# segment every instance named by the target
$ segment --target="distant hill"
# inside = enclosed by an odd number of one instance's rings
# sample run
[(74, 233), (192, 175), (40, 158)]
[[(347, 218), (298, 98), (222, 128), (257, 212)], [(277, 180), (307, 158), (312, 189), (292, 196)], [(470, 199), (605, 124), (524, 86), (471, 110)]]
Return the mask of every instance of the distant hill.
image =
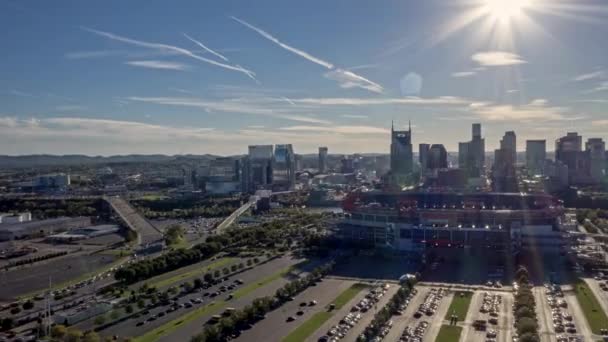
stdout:
[(0, 155), (0, 166), (4, 168), (17, 168), (41, 166), (79, 165), (88, 165), (133, 162), (167, 162), (177, 160), (207, 160), (216, 158), (216, 156), (205, 154), (207, 155), (180, 155), (176, 156), (158, 155), (125, 155), (109, 156), (105, 157), (101, 156), (71, 155), (34, 155), (12, 156)]

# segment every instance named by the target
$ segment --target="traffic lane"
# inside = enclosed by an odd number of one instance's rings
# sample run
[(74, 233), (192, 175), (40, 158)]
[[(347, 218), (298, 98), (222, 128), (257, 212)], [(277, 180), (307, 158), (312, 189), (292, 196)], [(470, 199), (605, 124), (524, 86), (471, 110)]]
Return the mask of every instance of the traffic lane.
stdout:
[(435, 341), (439, 331), (444, 322), (444, 319), (449, 308), (451, 302), (453, 298), (453, 294), (454, 293), (450, 292), (442, 298), (435, 313), (430, 317), (425, 315), (420, 319), (430, 321), (429, 324), (428, 330), (425, 335), (426, 336), (425, 341), (428, 339), (428, 341)]
[(418, 310), (418, 308), (424, 301), (424, 299), (430, 290), (429, 288), (420, 286), (422, 287), (416, 287), (417, 293), (413, 298), (402, 315), (393, 316), (393, 326), (387, 335), (384, 340), (389, 341), (398, 341), (403, 333), (406, 327), (413, 326), (417, 319), (413, 317), (414, 313)]
[(549, 306), (545, 292), (546, 288), (542, 286), (537, 286), (532, 289), (537, 309), (536, 308), (536, 313), (538, 318), (539, 324), (539, 333), (541, 342), (554, 342), (557, 340), (553, 325), (551, 307)]
[[(365, 329), (372, 321), (376, 313), (384, 307), (398, 290), (399, 286), (392, 284), (386, 292), (380, 299), (378, 303), (374, 304), (373, 308), (364, 313), (362, 313), (362, 317), (356, 325), (350, 329), (348, 331), (344, 338), (345, 341), (356, 341), (357, 337), (363, 333)], [(337, 325), (343, 317), (332, 317), (334, 320), (334, 325)], [(352, 303), (351, 307), (357, 303)], [(367, 293), (370, 291), (364, 291)]]
[[(281, 277), (257, 289), (245, 296), (231, 301), (225, 307), (232, 307), (236, 309), (241, 309), (250, 304), (254, 299), (266, 296), (273, 296), (278, 289), (290, 282), (294, 278), (288, 277)], [(210, 313), (202, 317), (192, 321), (169, 334), (161, 337), (158, 342), (188, 341), (193, 336), (203, 331), (204, 326), (213, 314), (218, 314), (217, 313)], [(297, 277), (301, 277), (308, 273), (305, 272), (297, 272)]]
[(566, 310), (570, 313), (573, 318), (577, 332), (577, 335), (582, 335), (585, 342), (586, 341), (592, 341), (596, 340), (593, 335), (590, 328), (587, 323), (586, 319), (582, 310), (574, 293), (570, 291), (564, 293), (564, 300), (567, 302), (568, 306)]
[[(293, 301), (287, 302), (279, 308), (267, 314), (265, 319), (257, 323), (250, 329), (242, 333), (236, 340), (244, 342), (249, 341), (280, 341), (301, 324), (318, 312), (325, 311), (327, 306), (343, 291), (347, 289), (356, 282), (347, 280), (325, 279), (322, 282), (315, 286), (309, 288), (297, 295)], [(313, 300), (317, 300), (317, 304), (313, 306), (307, 306), (301, 307), (300, 303), (309, 303)], [(297, 319), (292, 322), (285, 322), (289, 315)], [(300, 309), (305, 313), (300, 316), (296, 314)]]
[(362, 300), (368, 292), (366, 289), (363, 289), (347, 303), (342, 307), (334, 311), (332, 317), (322, 324), (306, 341), (317, 341), (321, 337), (325, 335), (328, 331), (350, 312), (352, 306)]
[[(190, 308), (183, 308), (165, 315), (165, 316), (138, 327), (136, 326), (137, 322), (144, 321), (150, 316), (167, 310), (168, 306), (160, 307), (151, 309), (149, 315), (135, 319), (130, 319), (119, 323), (101, 332), (102, 334), (132, 337), (139, 336), (150, 330), (152, 330), (172, 320), (184, 315), (200, 306), (200, 304)], [(286, 257), (282, 257), (257, 266), (250, 270), (235, 275), (229, 278), (227, 283), (231, 283), (236, 279), (244, 280), (244, 284), (238, 287), (246, 286), (260, 278), (268, 276), (282, 269), (296, 264), (302, 260)], [(178, 300), (182, 303), (188, 300), (200, 297), (204, 298), (203, 305), (208, 305), (211, 301), (222, 299), (227, 296), (227, 292), (215, 298), (210, 298), (202, 296), (206, 292), (217, 292), (223, 283), (211, 287), (201, 292), (197, 292), (184, 296)], [(88, 320), (90, 326), (92, 320)]]
[(503, 296), (502, 312), (500, 314), (499, 323), (500, 321), (499, 332), (499, 341), (508, 342), (512, 342), (512, 334), (514, 327), (514, 316), (512, 308), (514, 303), (514, 298), (513, 294), (507, 294)]

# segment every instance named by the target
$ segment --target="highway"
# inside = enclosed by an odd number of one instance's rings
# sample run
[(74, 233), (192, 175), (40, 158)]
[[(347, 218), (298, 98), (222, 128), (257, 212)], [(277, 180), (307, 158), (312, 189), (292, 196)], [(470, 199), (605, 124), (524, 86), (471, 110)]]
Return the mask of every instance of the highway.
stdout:
[(138, 233), (137, 240), (137, 246), (159, 240), (163, 238), (163, 234), (144, 217), (140, 214), (123, 198), (116, 196), (104, 196), (103, 198), (108, 202), (113, 210), (118, 214), (120, 218), (129, 228)]
[(216, 229), (217, 233), (220, 233), (231, 225), (232, 225), (234, 221), (244, 213), (256, 202), (257, 198), (256, 196), (250, 196), (249, 200), (243, 205), (236, 210), (234, 212), (218, 225)]

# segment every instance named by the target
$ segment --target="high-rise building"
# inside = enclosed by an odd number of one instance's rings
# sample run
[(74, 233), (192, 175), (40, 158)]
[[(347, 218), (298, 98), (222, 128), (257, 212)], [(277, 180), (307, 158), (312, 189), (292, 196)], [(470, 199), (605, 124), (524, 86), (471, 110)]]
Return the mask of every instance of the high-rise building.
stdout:
[(472, 141), (459, 143), (459, 168), (466, 169), (467, 177), (472, 178), (478, 178), (484, 176), (485, 160), (485, 140), (481, 136), (481, 124), (477, 123), (472, 125)]
[(555, 145), (555, 159), (568, 167), (569, 184), (586, 184), (593, 183), (593, 180), (591, 176), (591, 166), (590, 155), (586, 151), (582, 151), (582, 137), (575, 132), (568, 132), (566, 136), (557, 139)]
[(413, 157), (412, 140), (411, 123), (407, 131), (395, 131), (393, 125), (391, 128), (391, 151), (390, 155), (391, 173), (395, 176), (402, 176), (410, 174), (413, 169)]
[(443, 144), (433, 144), (430, 148), (428, 154), (427, 167), (431, 170), (443, 169), (448, 167), (447, 158), (447, 152)]
[(591, 177), (595, 183), (597, 183), (603, 180), (606, 174), (606, 146), (604, 141), (600, 138), (590, 138), (586, 143), (586, 151), (589, 156), (590, 162), (590, 169)]
[(420, 171), (422, 177), (425, 173), (426, 173), (428, 165), (428, 157), (430, 148), (430, 144), (422, 143), (423, 144), (419, 144), (419, 160), (421, 172)]
[(318, 167), (319, 173), (323, 174), (327, 172), (327, 162), (328, 148), (326, 147), (319, 147), (318, 152)]
[(249, 148), (247, 162), (247, 170), (248, 168), (246, 186), (248, 191), (253, 191), (261, 189), (270, 189), (273, 179), (273, 173), (272, 169), (273, 163), (273, 145), (250, 145)]
[(240, 192), (242, 188), (241, 169), (241, 160), (228, 157), (221, 157), (215, 159), (210, 162), (208, 175), (206, 178), (205, 187), (205, 191), (212, 194), (226, 194), (236, 192)]
[(355, 171), (355, 164), (354, 166), (355, 159), (347, 157), (346, 155), (342, 158), (341, 163), (341, 173), (346, 173), (344, 174), (350, 173), (354, 173)]
[(510, 158), (516, 165), (517, 161), (517, 150), (516, 135), (514, 131), (507, 131), (500, 142), (500, 148), (512, 154)]
[(295, 157), (292, 145), (290, 144), (276, 144), (274, 151), (274, 158), (272, 170), (272, 186), (273, 190), (282, 191), (293, 190), (295, 186)]
[(526, 140), (526, 165), (529, 175), (539, 175), (544, 174), (543, 169), (545, 164), (546, 154), (546, 140)]

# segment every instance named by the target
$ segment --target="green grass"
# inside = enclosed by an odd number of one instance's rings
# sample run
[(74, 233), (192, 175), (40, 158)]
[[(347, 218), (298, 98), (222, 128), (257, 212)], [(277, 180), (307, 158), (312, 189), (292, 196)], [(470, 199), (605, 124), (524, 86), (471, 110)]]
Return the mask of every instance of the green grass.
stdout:
[(163, 195), (157, 194), (150, 194), (142, 196), (138, 199), (149, 201), (155, 201), (162, 200), (168, 198), (168, 197)]
[(469, 291), (460, 291), (455, 293), (449, 308), (444, 319), (449, 320), (453, 314), (457, 315), (459, 321), (464, 321), (470, 305), (473, 293)]
[[(223, 309), (229, 302), (223, 300), (219, 300), (196, 309), (188, 313), (162, 325), (133, 340), (135, 342), (153, 342), (169, 334), (183, 326), (191, 322), (207, 315), (211, 315), (216, 313)], [(265, 285), (289, 273), (295, 266), (287, 267), (263, 279), (259, 282), (253, 283), (234, 292), (234, 297), (238, 299), (237, 294), (238, 292), (240, 297), (244, 296)]]
[(589, 287), (587, 283), (580, 279), (575, 286), (575, 291), (577, 299), (583, 311), (585, 317), (591, 329), (594, 334), (600, 334), (600, 329), (608, 328), (608, 318), (602, 308), (598, 300)]
[(285, 342), (297, 342), (304, 341), (324, 324), (328, 320), (332, 317), (335, 312), (349, 302), (363, 289), (369, 287), (364, 284), (357, 283), (345, 290), (339, 295), (334, 300), (332, 303), (337, 307), (332, 311), (328, 311), (318, 312), (294, 330), (281, 341)]
[(225, 266), (232, 263), (238, 259), (228, 257), (226, 258), (222, 258), (206, 266), (207, 267), (196, 268), (187, 272), (179, 272), (179, 270), (176, 270), (174, 275), (167, 277), (167, 273), (150, 279), (147, 282), (149, 286), (159, 288), (163, 288), (174, 284), (186, 279), (205, 274), (206, 273)]
[(437, 337), (435, 341), (436, 342), (457, 342), (459, 341), (462, 328), (458, 326), (442, 325), (440, 329)]

